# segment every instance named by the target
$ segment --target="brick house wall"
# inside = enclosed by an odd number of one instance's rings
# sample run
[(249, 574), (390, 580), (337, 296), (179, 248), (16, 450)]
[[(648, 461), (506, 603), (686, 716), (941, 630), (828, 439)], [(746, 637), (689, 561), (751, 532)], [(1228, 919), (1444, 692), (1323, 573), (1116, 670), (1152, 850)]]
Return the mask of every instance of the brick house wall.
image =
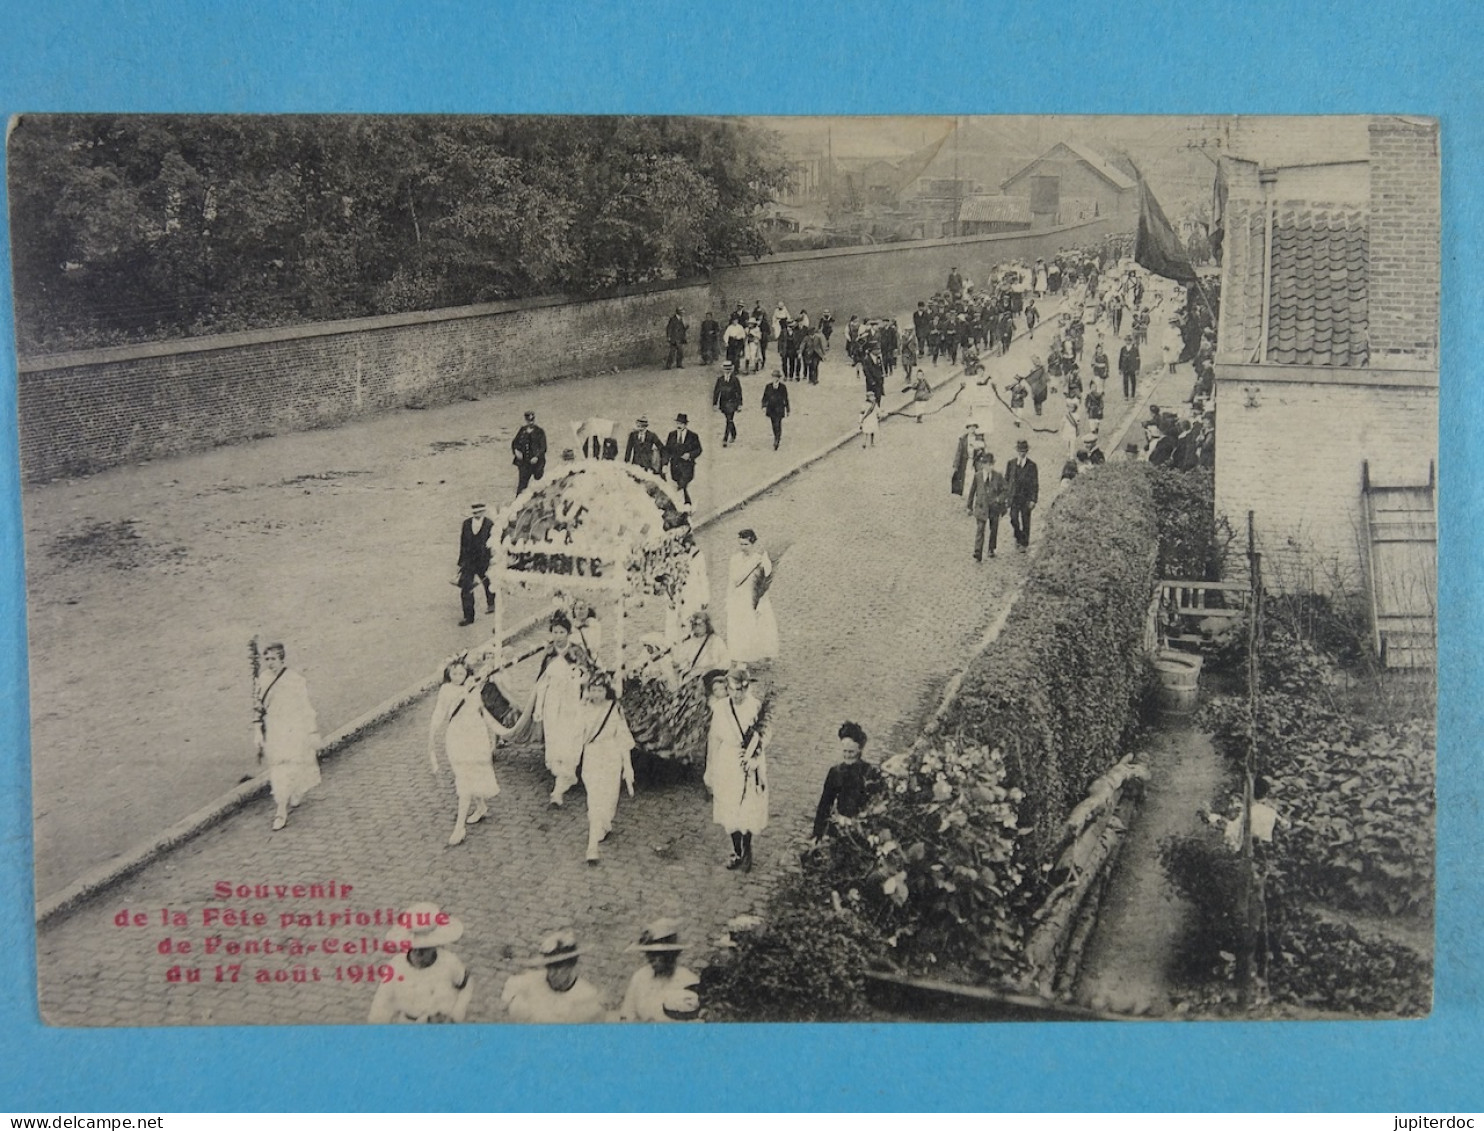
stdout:
[(634, 288), (592, 300), (545, 299), (286, 328), (20, 360), (18, 389), (21, 470), (25, 481), (41, 481), (200, 450), (276, 433), (328, 426), (412, 403), (437, 404), (472, 394), (662, 362), (665, 352), (664, 323), (677, 305), (685, 308), (690, 326), (689, 358), (696, 356), (700, 321), (707, 308), (722, 316), (738, 301), (761, 299), (770, 311), (781, 296), (792, 311), (833, 309), (842, 326), (852, 312), (867, 315), (905, 310), (941, 287), (952, 265), (971, 279), (982, 279), (990, 265), (1096, 242), (1118, 226), (1104, 221), (1045, 232), (798, 253), (773, 257), (716, 272), (709, 280)]
[(1437, 124), (1387, 116), (1370, 124), (1372, 233), (1370, 243), (1371, 355), (1383, 364), (1411, 363), (1435, 367), (1437, 363), (1440, 287), (1440, 178)]
[[(1256, 165), (1228, 163), (1231, 190), (1223, 272), (1223, 297), (1216, 363), (1218, 418), (1216, 506), (1239, 529), (1253, 510), (1259, 548), (1266, 556), (1265, 579), (1276, 588), (1328, 591), (1337, 581), (1359, 589), (1364, 571), (1362, 467), (1368, 460), (1373, 484), (1396, 486), (1425, 486), (1437, 460), (1439, 392), (1440, 177), (1436, 123), (1393, 117), (1372, 119), (1365, 219), (1366, 253), (1360, 283), (1366, 298), (1366, 365), (1263, 364), (1256, 361), (1262, 342), (1264, 215)], [(1291, 201), (1278, 196), (1275, 209), (1329, 207), (1321, 201)]]

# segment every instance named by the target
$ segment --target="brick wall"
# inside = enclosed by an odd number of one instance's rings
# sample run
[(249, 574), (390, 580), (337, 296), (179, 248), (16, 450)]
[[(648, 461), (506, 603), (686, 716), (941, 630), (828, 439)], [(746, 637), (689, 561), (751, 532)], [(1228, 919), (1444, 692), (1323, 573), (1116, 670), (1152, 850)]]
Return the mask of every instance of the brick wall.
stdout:
[(902, 311), (941, 287), (951, 265), (977, 280), (994, 264), (1088, 244), (1127, 226), (1105, 220), (1056, 230), (776, 256), (716, 272), (709, 281), (640, 288), (588, 301), (547, 299), (257, 332), (22, 360), (19, 366), (20, 458), (26, 481), (53, 479), (146, 459), (187, 453), (268, 434), (332, 425), (415, 401), (434, 405), (467, 393), (515, 387), (662, 361), (665, 320), (678, 304), (691, 322), (690, 353), (694, 357), (700, 318), (708, 307), (721, 315), (739, 300), (772, 308), (781, 297), (792, 311), (832, 309), (842, 323), (850, 316)]
[(1284, 381), (1274, 376), (1273, 367), (1254, 367), (1245, 375), (1240, 367), (1227, 367), (1218, 383), (1218, 457), (1215, 489), (1217, 514), (1225, 514), (1239, 534), (1245, 530), (1246, 511), (1252, 509), (1267, 582), (1283, 589), (1305, 588), (1325, 592), (1336, 573), (1358, 589), (1362, 583), (1362, 463), (1369, 460), (1372, 481), (1378, 485), (1420, 485), (1428, 483), (1429, 462), (1437, 459), (1438, 401), (1436, 384), (1429, 385), (1407, 373), (1370, 375), (1374, 381), (1396, 379), (1397, 385), (1363, 384), (1334, 382)]
[(1370, 329), (1372, 358), (1382, 365), (1412, 359), (1421, 364), (1436, 364), (1439, 321), (1440, 271), (1440, 178), (1437, 122), (1380, 116), (1370, 123), (1371, 232), (1370, 237)]

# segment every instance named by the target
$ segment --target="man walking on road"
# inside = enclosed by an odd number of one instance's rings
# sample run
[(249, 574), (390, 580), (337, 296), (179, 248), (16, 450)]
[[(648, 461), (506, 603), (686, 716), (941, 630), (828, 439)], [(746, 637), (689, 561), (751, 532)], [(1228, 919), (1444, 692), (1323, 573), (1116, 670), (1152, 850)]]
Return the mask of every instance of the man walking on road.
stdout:
[(819, 367), (828, 350), (828, 341), (823, 329), (823, 319), (820, 326), (810, 331), (804, 339), (802, 347), (803, 369), (804, 378), (812, 385), (818, 385)]
[(518, 431), (512, 442), (513, 463), (518, 469), (517, 495), (523, 492), (532, 479), (540, 481), (544, 474), (547, 448), (547, 441), (544, 431), (536, 423), (535, 412), (526, 411), (524, 415), (524, 423)]
[(688, 327), (683, 318), (683, 309), (678, 308), (668, 321), (666, 332), (668, 347), (665, 369), (683, 368), (683, 348), (687, 340)]
[(1028, 456), (1028, 441), (1020, 440), (1016, 444), (1017, 456), (1007, 467), (1006, 476), (1009, 517), (1017, 548), (1023, 551), (1029, 547), (1031, 528), (1031, 513), (1038, 500), (1039, 487), (1037, 466)]
[(688, 506), (693, 504), (687, 488), (694, 478), (696, 460), (702, 453), (702, 446), (698, 435), (688, 430), (688, 417), (684, 412), (676, 416), (676, 427), (667, 438), (664, 455), (673, 481), (681, 489), (684, 501)]
[(648, 418), (639, 417), (636, 422), (636, 428), (629, 435), (624, 456), (624, 462), (637, 465), (650, 472), (660, 474), (663, 468), (663, 445), (657, 434), (649, 430)]
[(470, 516), (461, 525), (458, 565), (459, 574), (458, 578), (463, 614), (460, 627), (472, 625), (475, 619), (474, 587), (476, 579), (481, 580), (486, 598), (486, 613), (495, 612), (495, 598), (488, 575), (492, 558), (489, 542), (493, 524), (486, 514), (486, 505), (480, 502), (472, 504)]
[(713, 406), (722, 412), (726, 420), (723, 437), (723, 448), (728, 446), (738, 438), (733, 416), (743, 408), (743, 394), (741, 384), (731, 363), (723, 363), (722, 371), (718, 378), (713, 390)]
[(975, 469), (966, 504), (976, 523), (973, 547), (974, 561), (982, 561), (986, 530), (988, 530), (988, 554), (992, 559), (996, 553), (999, 521), (1005, 512), (1007, 495), (1006, 479), (994, 468), (994, 455), (986, 451), (979, 451), (974, 456)]
[(1132, 335), (1124, 337), (1125, 344), (1120, 351), (1118, 364), (1122, 380), (1124, 399), (1131, 399), (1137, 396), (1137, 386), (1141, 362), (1139, 350)]
[(775, 452), (779, 448), (781, 441), (783, 419), (788, 415), (790, 410), (788, 392), (782, 381), (782, 375), (779, 369), (774, 369), (769, 384), (764, 387), (762, 398), (762, 409), (770, 421), (773, 433), (773, 445)]

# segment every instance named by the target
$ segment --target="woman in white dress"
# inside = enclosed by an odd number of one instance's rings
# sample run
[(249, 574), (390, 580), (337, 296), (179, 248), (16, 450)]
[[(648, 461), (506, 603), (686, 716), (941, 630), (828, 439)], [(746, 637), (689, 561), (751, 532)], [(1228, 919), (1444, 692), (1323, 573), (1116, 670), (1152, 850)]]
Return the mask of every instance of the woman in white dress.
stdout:
[(730, 560), (727, 605), (727, 637), (733, 661), (747, 663), (771, 660), (779, 655), (779, 639), (776, 619), (766, 589), (773, 572), (773, 564), (767, 553), (757, 543), (757, 536), (750, 528), (739, 531), (738, 548)]
[(586, 795), (589, 832), (586, 859), (590, 865), (599, 862), (599, 846), (611, 830), (618, 804), (621, 785), (627, 786), (631, 798), (634, 791), (634, 774), (630, 755), (634, 740), (607, 676), (601, 673), (591, 673), (584, 687), (585, 740), (581, 764), (582, 779)]
[(711, 588), (707, 558), (703, 550), (692, 545), (686, 579), (675, 596), (673, 605), (666, 613), (666, 636), (675, 645), (682, 641), (695, 613), (709, 608), (711, 597)]
[(454, 781), (458, 804), (455, 827), (447, 843), (456, 846), (465, 840), (467, 825), (477, 824), (488, 815), (487, 801), (498, 795), (499, 789), (492, 762), (495, 736), (510, 733), (489, 715), (482, 702), (482, 681), (475, 679), (467, 661), (461, 657), (447, 665), (436, 702), (429, 730), (428, 751), (434, 775), (438, 775), (437, 739), (443, 731), (445, 752)]
[(712, 710), (706, 779), (713, 792), (713, 819), (730, 834), (732, 851), (727, 868), (751, 871), (753, 836), (768, 827), (768, 793), (764, 727), (760, 720), (764, 706), (751, 692), (751, 682), (746, 667), (737, 667), (724, 677), (719, 673), (707, 674)]
[(286, 668), (286, 653), (283, 643), (270, 643), (265, 646), (262, 656), (263, 669), (256, 689), (260, 757), (267, 768), (275, 808), (272, 829), (277, 832), (285, 827), (290, 810), (297, 807), (309, 790), (318, 785), (321, 779), (317, 758), (321, 743), (315, 711), (311, 703), (305, 679), (296, 670)]
[(675, 701), (674, 742), (673, 749), (676, 759), (695, 765), (703, 763), (706, 757), (710, 718), (708, 695), (703, 679), (707, 672), (718, 669), (724, 672), (731, 664), (726, 642), (714, 629), (710, 613), (702, 609), (690, 617), (690, 635), (677, 646), (673, 654), (679, 684)]
[(570, 623), (564, 614), (557, 613), (550, 620), (550, 643), (544, 653), (533, 693), (531, 708), (533, 718), (543, 726), (546, 767), (555, 777), (549, 803), (561, 807), (566, 792), (577, 782), (577, 770), (585, 737), (584, 714), (582, 708), (582, 680), (585, 664), (581, 649), (572, 645)]

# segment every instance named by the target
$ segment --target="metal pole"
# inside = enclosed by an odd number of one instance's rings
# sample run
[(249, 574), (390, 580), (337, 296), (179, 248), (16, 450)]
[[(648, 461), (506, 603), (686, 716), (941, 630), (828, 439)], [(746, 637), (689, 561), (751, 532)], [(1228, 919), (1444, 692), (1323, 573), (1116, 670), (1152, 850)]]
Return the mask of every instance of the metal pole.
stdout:
[(1260, 582), (1260, 559), (1255, 549), (1255, 533), (1254, 512), (1249, 511), (1247, 525), (1250, 590), (1249, 597), (1248, 686), (1249, 702), (1248, 741), (1244, 763), (1242, 821), (1242, 895), (1240, 905), (1241, 950), (1239, 954), (1238, 977), (1239, 1003), (1250, 1008), (1254, 998), (1254, 944), (1253, 919), (1254, 867), (1251, 822), (1254, 770), (1256, 761), (1259, 672), (1258, 653)]
[(1261, 169), (1259, 175), (1262, 188), (1265, 220), (1264, 261), (1264, 271), (1262, 293), (1261, 332), (1257, 360), (1261, 363), (1266, 363), (1267, 359), (1272, 289), (1273, 238), (1275, 203), (1273, 197), (1277, 179), (1277, 170)]

